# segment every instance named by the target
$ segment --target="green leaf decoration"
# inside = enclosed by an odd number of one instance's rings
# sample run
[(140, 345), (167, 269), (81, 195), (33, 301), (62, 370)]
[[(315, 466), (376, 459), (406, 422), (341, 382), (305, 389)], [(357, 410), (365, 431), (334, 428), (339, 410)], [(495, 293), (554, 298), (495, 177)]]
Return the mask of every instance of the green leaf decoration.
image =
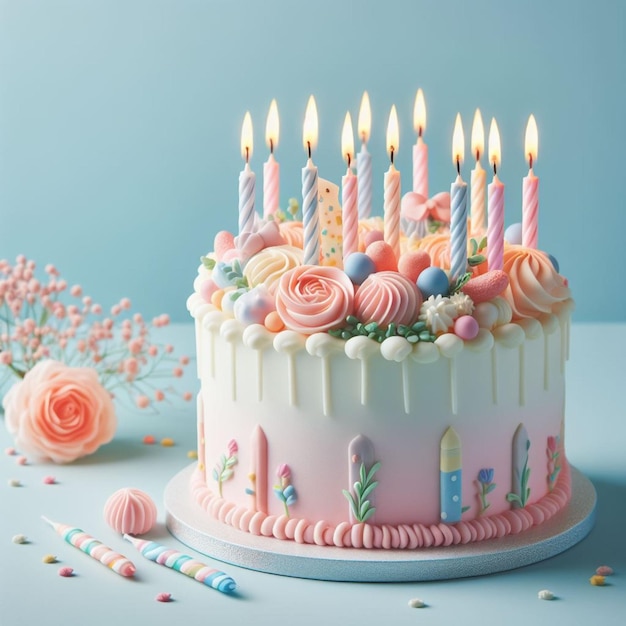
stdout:
[(488, 485), (485, 490), (485, 494), (489, 494), (490, 493), (496, 488), (496, 484), (494, 483), (492, 483)]
[(478, 248), (478, 244), (476, 240), (477, 239), (472, 238), (470, 239), (471, 249), (471, 256), (473, 256), (477, 254)]
[(209, 270), (213, 270), (217, 262), (213, 259), (205, 256), (202, 256), (200, 260), (204, 267)]
[(378, 462), (372, 466), (372, 467), (367, 475), (367, 479), (363, 482), (369, 483), (373, 478), (375, 473), (380, 469), (382, 463)]
[(377, 462), (368, 470), (362, 462), (359, 469), (359, 476), (361, 480), (355, 482), (353, 486), (353, 493), (346, 490), (341, 491), (348, 501), (354, 518), (359, 522), (364, 522), (372, 516), (376, 510), (367, 498), (374, 490), (378, 486), (378, 482), (373, 480), (374, 476), (381, 466), (381, 462)]
[(361, 522), (365, 522), (373, 516), (375, 512), (375, 508), (373, 508), (369, 510), (368, 511), (363, 517), (361, 521)]
[(468, 264), (473, 267), (479, 265), (487, 260), (485, 256), (480, 254), (476, 254), (468, 258)]
[(362, 498), (366, 498), (377, 486), (379, 481), (375, 481), (369, 485), (362, 493)]
[(461, 512), (464, 513), (472, 508), (468, 505), (462, 507)]
[(485, 235), (481, 240), (478, 245), (478, 251), (480, 251), (486, 248), (487, 246), (487, 238)]

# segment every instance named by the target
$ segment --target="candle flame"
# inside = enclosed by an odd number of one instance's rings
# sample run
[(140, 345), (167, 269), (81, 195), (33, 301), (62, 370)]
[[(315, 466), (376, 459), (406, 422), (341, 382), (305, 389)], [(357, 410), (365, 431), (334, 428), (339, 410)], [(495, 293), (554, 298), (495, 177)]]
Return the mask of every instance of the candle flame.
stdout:
[(279, 136), (279, 118), (278, 114), (277, 103), (274, 98), (271, 103), (267, 118), (266, 125), (265, 136), (267, 145), (272, 152), (278, 144)]
[(343, 156), (346, 160), (349, 168), (351, 162), (354, 158), (354, 143), (352, 122), (350, 113), (347, 111), (345, 118), (342, 133), (341, 147)]
[(391, 109), (387, 128), (386, 139), (387, 149), (393, 164), (394, 154), (398, 152), (399, 144), (399, 129), (397, 113), (395, 105), (393, 105)]
[(253, 130), (250, 112), (247, 111), (242, 125), (241, 140), (241, 150), (242, 156), (247, 164), (252, 155), (253, 147)]
[(413, 120), (414, 128), (418, 135), (421, 137), (426, 127), (426, 110), (423, 92), (421, 88), (417, 92), (414, 105)]
[(465, 141), (463, 128), (460, 113), (457, 113), (453, 134), (452, 145), (452, 159), (455, 166), (460, 166), (464, 159)]
[(477, 161), (479, 161), (481, 156), (484, 152), (484, 128), (482, 116), (479, 108), (477, 108), (474, 115), (471, 137), (471, 150)]
[(312, 151), (317, 146), (318, 132), (318, 117), (316, 103), (312, 94), (307, 103), (303, 128), (303, 144), (306, 151)]
[(490, 125), (488, 142), (489, 152), (489, 161), (494, 166), (494, 170), (501, 165), (501, 151), (500, 136), (497, 124), (495, 118), (492, 118)]
[(525, 153), (528, 158), (532, 169), (532, 163), (537, 159), (538, 151), (538, 131), (534, 115), (531, 114), (527, 124), (525, 136)]
[(367, 143), (370, 137), (371, 123), (371, 110), (369, 96), (367, 91), (363, 92), (358, 118), (358, 133), (363, 143)]

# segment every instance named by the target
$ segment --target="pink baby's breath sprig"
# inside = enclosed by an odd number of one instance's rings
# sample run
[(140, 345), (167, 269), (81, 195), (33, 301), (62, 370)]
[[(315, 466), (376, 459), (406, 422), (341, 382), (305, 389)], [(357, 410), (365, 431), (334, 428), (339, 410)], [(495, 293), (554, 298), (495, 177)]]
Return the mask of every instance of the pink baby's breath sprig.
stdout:
[(153, 341), (151, 333), (167, 326), (170, 322), (169, 315), (161, 314), (148, 323), (140, 313), (131, 314), (131, 299), (123, 298), (107, 311), (84, 292), (80, 285), (69, 286), (53, 264), (45, 265), (43, 277), (36, 277), (36, 263), (20, 254), (13, 265), (8, 260), (0, 260), (0, 392), (12, 376), (23, 378), (39, 361), (53, 359), (75, 367), (92, 367), (97, 373), (101, 384), (116, 398), (126, 394), (133, 404), (141, 408), (150, 407), (173, 395), (181, 395), (186, 401), (191, 399), (191, 393), (180, 394), (170, 387), (163, 384), (163, 380), (182, 376), (190, 358), (184, 356), (175, 356), (173, 347)]

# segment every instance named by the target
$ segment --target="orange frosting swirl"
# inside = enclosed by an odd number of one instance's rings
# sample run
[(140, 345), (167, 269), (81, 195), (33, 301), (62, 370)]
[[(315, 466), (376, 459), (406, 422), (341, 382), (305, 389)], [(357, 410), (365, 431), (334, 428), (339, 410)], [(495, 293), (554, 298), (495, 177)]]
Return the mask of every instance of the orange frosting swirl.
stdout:
[(441, 234), (435, 233), (416, 241), (411, 247), (412, 250), (423, 250), (427, 252), (431, 258), (432, 265), (444, 269), (450, 268), (450, 258), (449, 245), (450, 237), (448, 233)]
[(541, 251), (516, 245), (505, 247), (503, 261), (503, 269), (509, 276), (509, 285), (502, 295), (509, 303), (513, 312), (513, 320), (525, 318), (535, 318), (541, 313), (551, 313), (553, 305), (571, 298), (570, 289), (566, 286), (564, 278), (557, 273), (547, 255)]
[(335, 267), (307, 265), (294, 268), (281, 277), (276, 292), (276, 305), (278, 314), (288, 329), (308, 335), (318, 332), (323, 332), (342, 325), (346, 317), (352, 313), (354, 304), (354, 289), (351, 281), (343, 271)]
[(288, 245), (303, 249), (303, 243), (304, 239), (302, 222), (298, 221), (287, 221), (279, 223), (279, 227), (280, 233), (286, 241)]
[(381, 328), (385, 328), (392, 322), (397, 324), (410, 325), (417, 322), (422, 302), (422, 298), (416, 284), (397, 272), (389, 271), (384, 271), (371, 274), (361, 285), (355, 295), (355, 314), (358, 319), (365, 324), (375, 321)]

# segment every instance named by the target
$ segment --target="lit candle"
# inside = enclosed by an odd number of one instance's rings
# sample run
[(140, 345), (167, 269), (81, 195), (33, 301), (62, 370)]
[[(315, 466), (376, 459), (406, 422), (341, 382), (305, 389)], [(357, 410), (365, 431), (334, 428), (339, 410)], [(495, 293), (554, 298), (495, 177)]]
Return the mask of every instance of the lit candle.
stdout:
[(371, 111), (369, 97), (366, 90), (363, 94), (358, 117), (358, 134), (361, 139), (361, 149), (357, 155), (358, 195), (358, 214), (360, 219), (366, 219), (370, 217), (372, 205), (372, 167), (371, 156), (367, 149), (367, 142), (369, 141), (371, 125)]
[(537, 249), (538, 237), (538, 193), (539, 181), (538, 177), (534, 175), (533, 166), (538, 154), (538, 134), (537, 127), (534, 115), (530, 115), (526, 129), (525, 140), (525, 153), (528, 158), (529, 164), (529, 169), (528, 176), (524, 177), (523, 182), (522, 229), (522, 245), (529, 248)]
[(426, 127), (426, 111), (424, 98), (422, 90), (418, 89), (415, 100), (414, 107), (413, 120), (414, 128), (418, 135), (417, 141), (413, 148), (413, 191), (428, 199), (428, 146), (423, 140), (423, 133)]
[(452, 156), (457, 172), (456, 180), (451, 184), (451, 202), (450, 245), (450, 278), (455, 281), (466, 273), (467, 267), (467, 185), (461, 177), (461, 164), (464, 158), (465, 141), (461, 118), (460, 114), (457, 114), (453, 135), (452, 148)]
[(342, 177), (342, 214), (343, 236), (343, 257), (344, 259), (354, 252), (358, 251), (358, 219), (357, 196), (357, 183), (358, 179), (352, 171), (351, 164), (354, 157), (354, 146), (352, 120), (349, 112), (347, 111), (343, 127), (341, 148), (343, 157), (346, 159), (347, 165), (346, 175)]
[(401, 179), (400, 172), (395, 168), (394, 158), (399, 146), (399, 131), (397, 114), (395, 104), (391, 110), (388, 123), (386, 141), (390, 159), (390, 166), (384, 177), (384, 241), (392, 247), (397, 261), (400, 257), (400, 217), (401, 195)]
[(484, 150), (484, 129), (482, 117), (478, 107), (475, 112), (472, 129), (471, 140), (471, 150), (476, 159), (476, 163), (475, 167), (471, 172), (471, 203), (470, 207), (471, 225), (471, 234), (475, 237), (481, 238), (485, 227), (485, 203), (486, 181), (486, 172), (482, 167), (480, 161), (481, 156)]
[(440, 443), (440, 516), (442, 521), (446, 523), (454, 523), (461, 521), (462, 511), (462, 449), (460, 437), (453, 428), (449, 427), (444, 434)]
[(275, 214), (279, 208), (280, 174), (280, 167), (274, 156), (274, 151), (278, 144), (279, 134), (279, 118), (276, 100), (274, 99), (271, 103), (266, 123), (266, 142), (270, 150), (270, 154), (268, 160), (264, 163), (263, 174), (263, 182), (264, 200), (263, 205), (265, 218)]
[(255, 174), (251, 170), (249, 164), (249, 159), (251, 158), (253, 145), (253, 137), (251, 117), (249, 112), (246, 112), (242, 126), (241, 141), (241, 149), (242, 155), (245, 161), (245, 167), (241, 172), (239, 178), (239, 234), (252, 231), (254, 227), (255, 217)]
[(320, 246), (318, 202), (318, 171), (312, 160), (312, 150), (316, 147), (318, 131), (318, 120), (315, 99), (310, 95), (306, 110), (303, 128), (303, 144), (308, 156), (307, 164), (302, 170), (303, 221), (304, 241), (304, 265), (319, 265)]
[(489, 133), (489, 160), (493, 167), (494, 174), (492, 182), (488, 187), (488, 220), (487, 243), (488, 266), (489, 270), (503, 270), (504, 224), (504, 186), (497, 176), (497, 169), (500, 165), (501, 159), (500, 137), (496, 121), (492, 117)]

